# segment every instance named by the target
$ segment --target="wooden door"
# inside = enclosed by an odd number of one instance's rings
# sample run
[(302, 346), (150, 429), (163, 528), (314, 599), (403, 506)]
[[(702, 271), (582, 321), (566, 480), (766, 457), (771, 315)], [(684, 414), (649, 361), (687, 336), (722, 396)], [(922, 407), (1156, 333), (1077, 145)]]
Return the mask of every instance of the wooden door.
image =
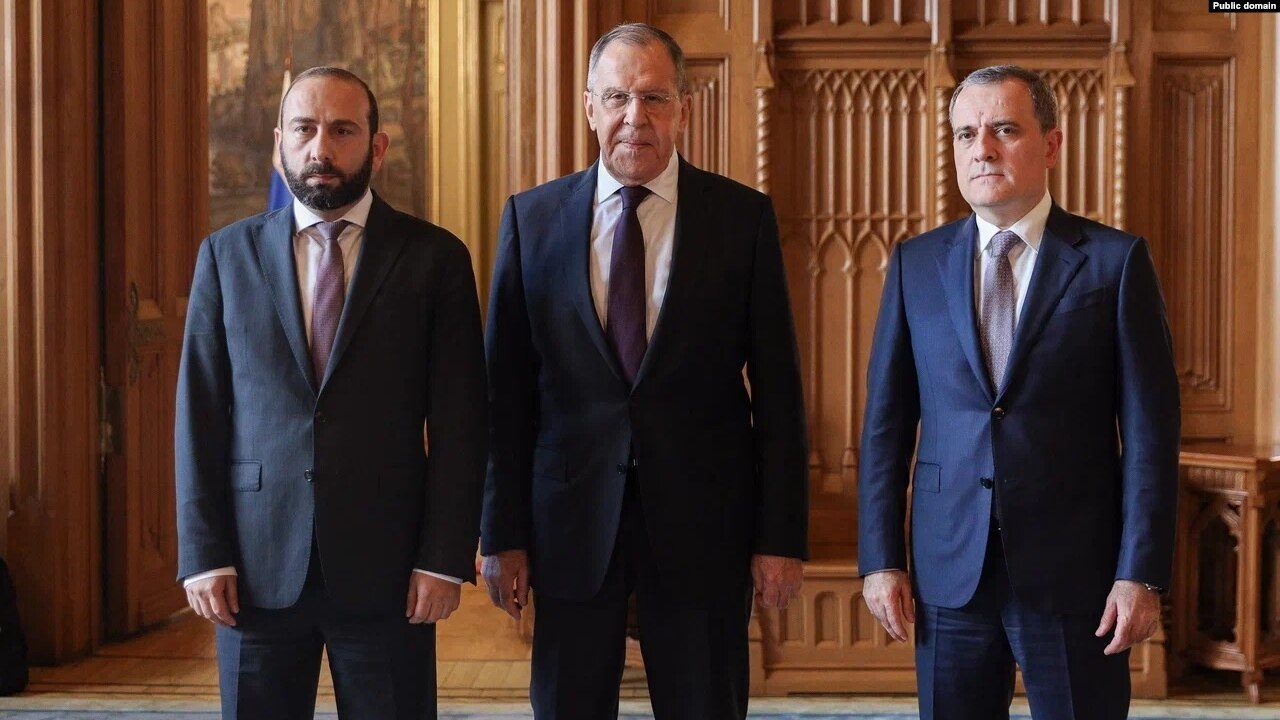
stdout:
[(104, 320), (104, 432), (106, 608), (106, 636), (118, 637), (152, 625), (185, 606), (185, 598), (177, 581), (177, 552), (173, 471), (173, 411), (187, 295), (196, 251), (207, 224), (206, 69), (204, 3), (174, 3), (161, 0), (113, 0), (104, 4), (103, 268)]

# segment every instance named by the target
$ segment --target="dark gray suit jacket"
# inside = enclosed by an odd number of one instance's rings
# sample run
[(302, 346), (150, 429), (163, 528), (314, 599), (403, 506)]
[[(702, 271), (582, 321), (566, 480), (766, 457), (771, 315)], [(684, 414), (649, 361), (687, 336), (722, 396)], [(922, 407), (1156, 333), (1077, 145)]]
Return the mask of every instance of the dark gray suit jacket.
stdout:
[[(485, 373), (475, 281), (467, 248), (443, 229), (397, 211), (375, 196), (325, 378), (314, 378), (300, 304), (293, 246), (293, 216), (290, 208), (246, 219), (213, 233), (201, 246), (190, 297), (177, 394), (175, 437), (180, 578), (226, 565), (238, 568), (240, 602), (265, 609), (295, 604), (303, 586), (315, 537), (328, 593), (336, 603), (354, 610), (402, 612), (413, 567), (472, 580), (486, 450)], [(423, 420), (432, 429), (430, 458), (423, 451)]]

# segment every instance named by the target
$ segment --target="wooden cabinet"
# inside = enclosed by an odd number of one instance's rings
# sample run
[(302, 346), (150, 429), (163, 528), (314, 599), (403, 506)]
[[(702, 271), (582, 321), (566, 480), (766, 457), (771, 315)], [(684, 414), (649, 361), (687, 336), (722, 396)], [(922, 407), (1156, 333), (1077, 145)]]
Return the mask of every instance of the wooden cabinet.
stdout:
[(1213, 444), (1192, 446), (1181, 453), (1179, 509), (1174, 583), (1171, 596), (1174, 663), (1190, 662), (1212, 668), (1240, 671), (1242, 684), (1252, 702), (1260, 702), (1260, 686), (1264, 669), (1280, 666), (1280, 524), (1280, 448)]

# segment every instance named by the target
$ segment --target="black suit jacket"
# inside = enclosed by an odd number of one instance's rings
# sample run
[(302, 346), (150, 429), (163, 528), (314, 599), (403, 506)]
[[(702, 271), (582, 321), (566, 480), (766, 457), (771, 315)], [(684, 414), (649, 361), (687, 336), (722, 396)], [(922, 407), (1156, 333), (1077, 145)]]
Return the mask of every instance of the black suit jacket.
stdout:
[(681, 162), (671, 275), (661, 311), (633, 389), (624, 379), (595, 312), (589, 281), (590, 234), (598, 165), (509, 198), (503, 215), (486, 339), (490, 383), (491, 453), (482, 524), (482, 553), (529, 549), (537, 591), (566, 599), (589, 599), (602, 584), (617, 533), (629, 460), (633, 457), (652, 551), (662, 580), (681, 593), (699, 594), (722, 582), (742, 582), (754, 552), (804, 558), (807, 551), (807, 451), (796, 343), (774, 213), (766, 195)]
[(912, 570), (918, 595), (926, 604), (961, 607), (973, 596), (982, 574), (993, 503), (997, 503), (1009, 581), (1019, 600), (1056, 613), (1100, 613), (1114, 579), (1126, 579), (1168, 587), (1172, 563), (1180, 424), (1179, 391), (1164, 304), (1145, 240), (1052, 207), (1016, 330), (1004, 378), (994, 384), (987, 378), (974, 305), (974, 263), (978, 231), (973, 217), (938, 228), (897, 246), (889, 263), (870, 361), (859, 480), (859, 569), (864, 573), (891, 568), (906, 569), (908, 548), (904, 534), (909, 464), (915, 454), (911, 501)]
[[(237, 567), (241, 602), (264, 608), (288, 607), (297, 600), (307, 574), (313, 535), (318, 543), (327, 591), (335, 602), (352, 609), (402, 611), (413, 567), (474, 580), (474, 555), (486, 452), (485, 381), (477, 295), (466, 246), (442, 229), (398, 211), (375, 197), (325, 378), (314, 378), (300, 304), (293, 246), (294, 228), (291, 208), (242, 220), (209, 236), (201, 246), (190, 297), (177, 394), (175, 433), (180, 578), (228, 564)], [(423, 420), (431, 424), (431, 457), (423, 451)]]

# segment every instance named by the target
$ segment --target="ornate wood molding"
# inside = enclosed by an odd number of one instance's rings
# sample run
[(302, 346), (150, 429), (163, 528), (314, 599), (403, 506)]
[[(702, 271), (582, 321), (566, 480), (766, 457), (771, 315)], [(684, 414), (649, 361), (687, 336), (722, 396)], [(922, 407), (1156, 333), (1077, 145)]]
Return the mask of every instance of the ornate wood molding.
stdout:
[(934, 143), (934, 195), (932, 225), (936, 226), (944, 224), (951, 219), (950, 199), (954, 182), (954, 167), (949, 110), (951, 94), (957, 83), (952, 67), (950, 52), (946, 45), (939, 44), (933, 47), (929, 59), (929, 75), (933, 99)]
[(773, 94), (775, 86), (772, 47), (768, 40), (761, 40), (756, 43), (755, 60), (755, 101), (756, 121), (755, 125), (756, 189), (766, 194), (771, 192), (771, 130)]
[(1127, 195), (1128, 109), (1128, 101), (1136, 81), (1129, 68), (1126, 44), (1117, 43), (1113, 45), (1109, 60), (1110, 84), (1112, 88), (1112, 137), (1113, 141), (1112, 164), (1112, 182), (1110, 224), (1119, 228), (1125, 228), (1127, 205)]

